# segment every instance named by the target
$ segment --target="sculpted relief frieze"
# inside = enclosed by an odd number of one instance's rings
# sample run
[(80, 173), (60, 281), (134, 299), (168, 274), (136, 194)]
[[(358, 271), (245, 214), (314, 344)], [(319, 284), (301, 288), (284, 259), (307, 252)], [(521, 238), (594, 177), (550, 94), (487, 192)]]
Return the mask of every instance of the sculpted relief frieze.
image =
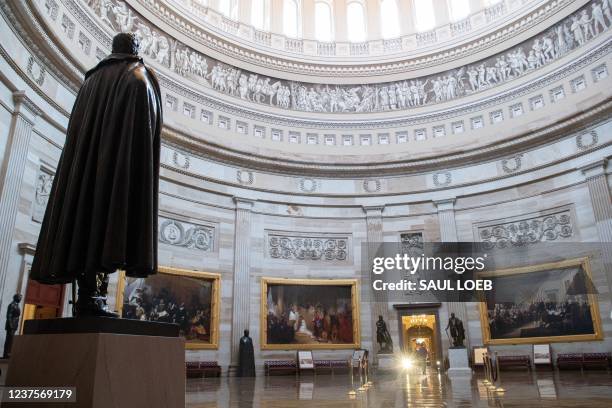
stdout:
[(573, 227), (570, 209), (556, 212), (556, 213), (493, 225), (477, 227), (478, 239), (484, 243), (486, 249), (524, 246), (546, 241), (555, 241), (571, 237), (573, 234)]
[(41, 166), (39, 169), (36, 179), (32, 215), (32, 220), (39, 223), (42, 222), (48, 201), (54, 177), (54, 172), (45, 167)]
[(347, 260), (348, 250), (348, 237), (305, 236), (284, 234), (280, 233), (269, 233), (267, 238), (268, 250), (268, 254), (271, 258), (292, 260), (325, 261), (343, 261)]
[(612, 23), (612, 17), (607, 0), (593, 1), (544, 32), (512, 48), (474, 64), (432, 75), (399, 81), (376, 84), (335, 85), (306, 83), (268, 77), (226, 64), (204, 55), (171, 38), (134, 12), (126, 3), (120, 0), (86, 0), (89, 6), (108, 27), (115, 31), (134, 31), (141, 40), (141, 53), (152, 60), (184, 77), (211, 88), (223, 94), (247, 101), (296, 111), (336, 113), (359, 113), (406, 110), (425, 105), (440, 103), (476, 93), (520, 77), (548, 64), (605, 32)]
[(204, 252), (214, 252), (214, 238), (215, 234), (214, 227), (190, 223), (160, 216), (158, 220), (159, 225), (158, 242), (174, 246), (198, 250)]

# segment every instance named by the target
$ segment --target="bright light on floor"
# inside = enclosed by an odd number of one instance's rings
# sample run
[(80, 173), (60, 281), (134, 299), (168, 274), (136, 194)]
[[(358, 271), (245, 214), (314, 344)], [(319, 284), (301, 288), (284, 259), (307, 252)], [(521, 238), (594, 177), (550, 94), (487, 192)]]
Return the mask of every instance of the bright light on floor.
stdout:
[(412, 368), (413, 364), (412, 360), (409, 358), (403, 358), (402, 361), (402, 367), (407, 370)]

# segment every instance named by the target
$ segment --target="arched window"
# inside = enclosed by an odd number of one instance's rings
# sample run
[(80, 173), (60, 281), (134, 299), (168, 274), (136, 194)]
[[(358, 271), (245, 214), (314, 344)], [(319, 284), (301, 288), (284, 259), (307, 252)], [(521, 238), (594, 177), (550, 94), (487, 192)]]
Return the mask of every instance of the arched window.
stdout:
[(284, 0), (283, 7), (283, 33), (290, 37), (296, 38), (300, 36), (300, 12), (298, 0)]
[(471, 12), (469, 4), (469, 0), (448, 0), (450, 16), (451, 21), (455, 22), (463, 19), (467, 17)]
[(256, 29), (270, 31), (270, 0), (251, 0), (251, 23)]
[(433, 29), (435, 26), (435, 15), (434, 11), (433, 0), (414, 0), (415, 12), (415, 27), (417, 31), (427, 31)]
[(347, 8), (347, 32), (348, 40), (354, 42), (362, 42), (366, 40), (365, 10), (363, 4), (354, 0), (353, 2), (348, 3)]
[(237, 8), (238, 4), (238, 0), (219, 0), (218, 5), (218, 11), (225, 16), (229, 18), (236, 19), (238, 10)]
[(381, 31), (382, 37), (386, 39), (391, 38), (395, 38), (400, 36), (399, 15), (397, 0), (381, 0), (380, 6), (381, 24)]
[(315, 2), (315, 36), (317, 40), (322, 41), (328, 42), (333, 40), (333, 31), (332, 12), (330, 4), (326, 2), (322, 1)]

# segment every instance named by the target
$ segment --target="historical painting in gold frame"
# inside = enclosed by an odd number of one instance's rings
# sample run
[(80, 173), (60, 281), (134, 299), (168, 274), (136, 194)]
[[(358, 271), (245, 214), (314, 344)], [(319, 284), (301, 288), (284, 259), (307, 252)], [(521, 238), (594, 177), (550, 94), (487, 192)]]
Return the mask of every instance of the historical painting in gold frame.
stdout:
[(603, 339), (603, 335), (597, 298), (592, 283), (590, 263), (587, 257), (530, 266), (478, 273), (477, 278), (493, 279), (493, 290), (480, 292), (479, 310), (484, 344), (493, 345), (516, 344), (541, 344), (555, 342), (591, 341)]
[(261, 277), (261, 309), (260, 336), (261, 349), (282, 350), (327, 349), (351, 349), (360, 347), (360, 327), (357, 279), (285, 279)]
[(120, 272), (116, 302), (117, 311), (122, 318), (175, 323), (179, 324), (181, 334), (185, 339), (186, 349), (218, 349), (220, 278), (220, 274), (167, 267), (159, 267), (157, 274), (144, 278), (134, 278), (126, 277), (124, 272)]

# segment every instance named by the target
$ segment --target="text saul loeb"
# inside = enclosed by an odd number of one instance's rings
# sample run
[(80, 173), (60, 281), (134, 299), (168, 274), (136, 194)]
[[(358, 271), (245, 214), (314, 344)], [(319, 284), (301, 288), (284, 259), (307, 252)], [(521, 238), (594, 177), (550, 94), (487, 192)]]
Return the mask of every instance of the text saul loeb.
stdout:
[[(486, 254), (476, 257), (428, 257), (424, 256), (414, 257), (404, 254), (398, 254), (393, 257), (377, 257), (373, 259), (372, 273), (379, 276), (388, 270), (403, 271), (412, 276), (418, 271), (452, 271), (460, 276), (467, 271), (484, 271)], [(482, 291), (492, 290), (492, 279), (466, 279), (462, 280), (440, 279), (422, 279), (416, 280), (403, 279), (393, 282), (386, 282), (381, 279), (377, 279), (372, 282), (373, 289), (377, 291), (411, 291), (415, 290), (424, 291), (471, 291), (475, 290)]]

